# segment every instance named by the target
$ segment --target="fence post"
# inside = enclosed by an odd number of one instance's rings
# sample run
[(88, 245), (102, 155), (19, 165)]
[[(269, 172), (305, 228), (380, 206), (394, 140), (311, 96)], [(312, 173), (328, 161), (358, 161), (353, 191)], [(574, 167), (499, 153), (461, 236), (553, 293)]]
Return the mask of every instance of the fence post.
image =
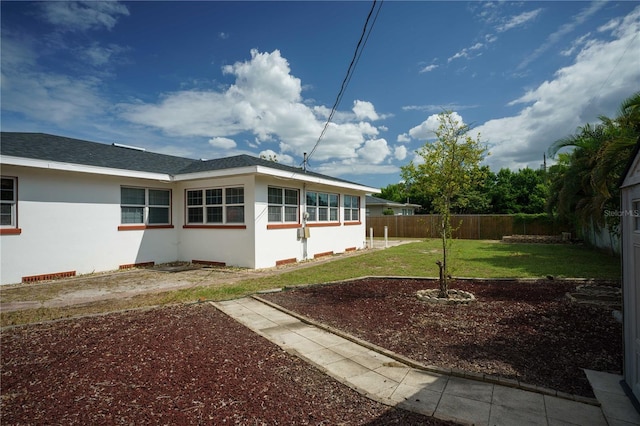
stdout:
[(384, 234), (385, 248), (388, 248), (388, 226), (385, 225), (384, 228)]
[(370, 248), (374, 249), (373, 240), (373, 227), (371, 227), (369, 228), (370, 240)]

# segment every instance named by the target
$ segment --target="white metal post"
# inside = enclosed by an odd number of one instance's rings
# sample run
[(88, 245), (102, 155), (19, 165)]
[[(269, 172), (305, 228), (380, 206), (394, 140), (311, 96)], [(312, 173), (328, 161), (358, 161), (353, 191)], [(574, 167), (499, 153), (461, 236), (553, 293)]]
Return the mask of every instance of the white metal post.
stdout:
[(370, 248), (374, 249), (373, 242), (373, 227), (370, 227), (369, 231), (370, 237)]
[(384, 226), (384, 234), (385, 248), (388, 248), (388, 226)]

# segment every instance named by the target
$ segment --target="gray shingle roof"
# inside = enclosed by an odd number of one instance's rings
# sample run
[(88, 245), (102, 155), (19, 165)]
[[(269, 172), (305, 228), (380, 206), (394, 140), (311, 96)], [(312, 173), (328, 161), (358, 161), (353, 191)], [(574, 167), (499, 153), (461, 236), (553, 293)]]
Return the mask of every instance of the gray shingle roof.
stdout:
[(184, 158), (135, 150), (99, 143), (40, 133), (24, 133), (2, 132), (0, 136), (0, 154), (5, 155), (32, 159), (119, 169), (148, 172), (174, 174), (196, 161)]
[[(204, 161), (131, 149), (105, 144), (40, 133), (0, 132), (0, 155), (91, 166), (175, 175), (256, 166), (261, 166), (294, 173), (301, 173), (302, 169), (247, 155), (241, 155)], [(308, 171), (307, 175), (345, 183), (354, 183), (348, 181)]]

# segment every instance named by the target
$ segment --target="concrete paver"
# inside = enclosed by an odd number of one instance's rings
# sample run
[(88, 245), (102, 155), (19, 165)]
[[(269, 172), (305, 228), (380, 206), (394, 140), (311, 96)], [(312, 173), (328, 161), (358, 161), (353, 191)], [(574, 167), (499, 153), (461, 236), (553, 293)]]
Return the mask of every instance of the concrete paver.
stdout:
[(290, 352), (298, 355), (327, 374), (367, 396), (380, 402), (419, 413), (465, 424), (486, 425), (574, 425), (587, 426), (640, 425), (640, 417), (622, 391), (615, 387), (615, 379), (605, 373), (586, 371), (595, 393), (603, 407), (540, 393), (467, 378), (435, 373), (412, 367), (395, 359), (325, 330), (305, 323), (296, 318), (253, 298), (244, 298), (235, 300), (211, 303), (216, 307), (254, 331)]
[(591, 370), (584, 370), (591, 384), (597, 399), (603, 403), (603, 411), (608, 421), (610, 426), (617, 425), (621, 425), (640, 424), (640, 415), (629, 402), (628, 398), (620, 384), (623, 376), (609, 374)]
[(545, 406), (548, 419), (560, 422), (560, 424), (571, 424), (583, 426), (587, 426), (608, 425), (600, 407), (581, 403), (547, 395), (544, 395)]

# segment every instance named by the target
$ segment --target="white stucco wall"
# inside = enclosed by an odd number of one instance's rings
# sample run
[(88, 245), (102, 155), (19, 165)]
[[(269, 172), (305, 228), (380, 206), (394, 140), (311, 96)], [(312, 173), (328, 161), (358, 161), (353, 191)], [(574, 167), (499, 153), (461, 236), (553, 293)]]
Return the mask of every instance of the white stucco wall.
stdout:
[[(325, 184), (304, 184), (298, 180), (250, 174), (173, 182), (81, 172), (3, 165), (1, 175), (18, 178), (18, 226), (21, 230), (20, 235), (0, 235), (0, 284), (19, 283), (22, 277), (75, 271), (78, 275), (119, 269), (123, 265), (151, 262), (194, 261), (222, 262), (227, 265), (254, 268), (274, 267), (278, 261), (313, 259), (315, 255), (331, 252), (337, 254), (349, 249), (365, 248), (365, 193)], [(269, 185), (300, 190), (300, 216), (305, 210), (305, 190), (339, 194), (340, 205), (339, 212), (340, 222), (335, 226), (311, 226), (309, 239), (298, 238), (296, 226), (285, 229), (268, 229), (267, 191)], [(185, 227), (185, 190), (244, 186), (245, 222), (242, 227)], [(121, 214), (121, 186), (170, 189), (172, 196), (172, 227), (160, 229), (119, 230)], [(344, 224), (343, 207), (344, 194), (360, 196), (360, 224)]]
[(163, 229), (132, 231), (117, 231), (120, 224), (120, 185), (142, 186), (146, 184), (155, 188), (170, 188), (167, 184), (155, 181), (144, 181), (96, 175), (2, 165), (2, 176), (18, 177), (18, 226), (21, 230), (20, 235), (2, 235), (0, 242), (0, 282), (4, 284), (20, 282), (23, 276), (37, 275), (71, 271), (81, 274), (117, 269), (119, 265), (151, 261), (165, 262), (177, 259), (177, 250), (175, 229)]
[[(253, 203), (254, 180), (252, 175), (234, 177), (209, 179), (181, 182), (176, 186), (175, 196), (178, 218), (176, 222), (179, 226), (178, 258), (182, 261), (190, 261), (197, 260), (202, 261), (221, 262), (227, 265), (251, 268), (255, 268), (254, 248), (255, 211)], [(186, 211), (185, 206), (186, 190), (199, 189), (222, 188), (220, 187), (244, 187), (245, 215), (245, 229), (221, 228), (184, 228)]]
[[(258, 177), (256, 181), (256, 244), (255, 248), (256, 268), (271, 267), (280, 261), (294, 258), (298, 261), (313, 259), (315, 255), (330, 252), (335, 254), (342, 253), (347, 249), (364, 249), (365, 231), (364, 219), (365, 211), (363, 204), (366, 194), (349, 191), (348, 195), (360, 195), (360, 224), (344, 225), (343, 209), (344, 189), (337, 187), (321, 185), (303, 184), (297, 181)], [(267, 192), (269, 186), (284, 188), (299, 189), (301, 203), (299, 215), (302, 215), (306, 209), (305, 202), (305, 191), (338, 193), (340, 202), (339, 213), (340, 223), (336, 226), (319, 226), (315, 223), (309, 223), (310, 238), (306, 239), (298, 238), (298, 229), (293, 227), (284, 229), (268, 229), (269, 224), (267, 210)], [(302, 218), (298, 226), (302, 226)]]

